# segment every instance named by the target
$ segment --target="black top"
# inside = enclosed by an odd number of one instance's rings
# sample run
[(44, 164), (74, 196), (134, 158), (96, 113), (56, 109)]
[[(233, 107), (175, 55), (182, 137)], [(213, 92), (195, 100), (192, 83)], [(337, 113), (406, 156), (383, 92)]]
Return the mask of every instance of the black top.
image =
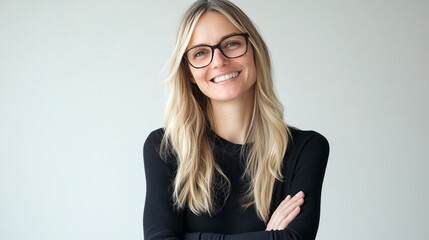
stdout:
[(306, 131), (291, 129), (292, 138), (285, 153), (283, 168), (284, 182), (276, 180), (273, 193), (271, 207), (271, 215), (287, 194), (293, 196), (301, 190), (305, 193), (304, 201), (299, 214), (283, 231), (265, 231), (266, 225), (257, 216), (254, 206), (246, 208), (241, 207), (241, 198), (247, 183), (241, 178), (244, 167), (243, 161), (240, 157), (240, 150), (242, 145), (232, 143), (216, 135), (215, 140), (214, 157), (232, 184), (229, 197), (223, 202), (223, 206), (217, 214), (211, 217), (205, 214), (198, 216), (194, 215), (189, 209), (178, 211), (173, 208), (172, 195), (172, 182), (175, 176), (176, 160), (172, 157), (162, 161), (159, 155), (159, 148), (163, 133), (162, 128), (152, 132), (148, 137), (144, 145), (144, 162), (147, 186), (143, 220), (144, 240), (161, 239), (200, 239), (204, 240), (215, 239), (239, 240), (244, 239), (249, 240), (256, 239), (260, 240), (271, 239), (281, 240), (304, 239), (315, 239), (318, 228), (320, 213), (321, 191), (329, 153), (329, 144), (325, 137), (314, 131)]

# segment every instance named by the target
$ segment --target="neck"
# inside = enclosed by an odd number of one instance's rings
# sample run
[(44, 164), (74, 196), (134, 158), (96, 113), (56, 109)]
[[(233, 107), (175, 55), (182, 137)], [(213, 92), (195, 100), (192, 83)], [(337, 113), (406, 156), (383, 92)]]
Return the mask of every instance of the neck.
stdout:
[(245, 95), (239, 98), (229, 101), (219, 101), (211, 100), (212, 109), (213, 113), (213, 129), (216, 134), (221, 137), (233, 143), (238, 144), (244, 144), (246, 140), (246, 136), (249, 128), (253, 112), (254, 98), (254, 91), (248, 91)]

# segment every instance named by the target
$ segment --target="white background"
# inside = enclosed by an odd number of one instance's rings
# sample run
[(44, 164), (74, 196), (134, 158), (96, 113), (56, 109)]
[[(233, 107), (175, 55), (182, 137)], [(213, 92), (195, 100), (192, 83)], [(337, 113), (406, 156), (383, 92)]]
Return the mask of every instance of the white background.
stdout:
[[(161, 126), (167, 96), (163, 82), (167, 74), (167, 61), (173, 49), (175, 33), (180, 17), (192, 1), (112, 1), (90, 0), (58, 1), (0, 0), (0, 240), (142, 239), (142, 215), (145, 192), (142, 146), (148, 134)], [(303, 129), (317, 130), (329, 140), (331, 149), (323, 190), (321, 218), (318, 235), (319, 240), (342, 239), (429, 239), (428, 175), (429, 101), (429, 2), (424, 0), (306, 1), (254, 1), (236, 0), (236, 4), (244, 10), (257, 25), (272, 54), (277, 92), (285, 108), (285, 122)]]

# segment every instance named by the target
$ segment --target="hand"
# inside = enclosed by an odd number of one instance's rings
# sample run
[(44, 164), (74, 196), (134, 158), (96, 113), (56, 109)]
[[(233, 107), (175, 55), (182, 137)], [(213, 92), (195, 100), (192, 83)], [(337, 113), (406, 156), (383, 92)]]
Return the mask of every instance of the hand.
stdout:
[(293, 198), (289, 195), (282, 201), (274, 212), (269, 221), (267, 226), (266, 231), (273, 230), (284, 230), (288, 225), (300, 212), (300, 206), (304, 203), (304, 199), (305, 194), (300, 190)]

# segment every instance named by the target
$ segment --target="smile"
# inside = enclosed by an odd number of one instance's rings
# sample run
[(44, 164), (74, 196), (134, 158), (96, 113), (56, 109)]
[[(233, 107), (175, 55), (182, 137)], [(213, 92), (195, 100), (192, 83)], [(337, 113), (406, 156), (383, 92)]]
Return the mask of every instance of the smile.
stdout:
[(238, 77), (237, 76), (241, 73), (239, 72), (234, 72), (220, 76), (216, 77), (217, 78), (212, 79), (212, 82), (217, 83), (228, 80), (232, 78)]

